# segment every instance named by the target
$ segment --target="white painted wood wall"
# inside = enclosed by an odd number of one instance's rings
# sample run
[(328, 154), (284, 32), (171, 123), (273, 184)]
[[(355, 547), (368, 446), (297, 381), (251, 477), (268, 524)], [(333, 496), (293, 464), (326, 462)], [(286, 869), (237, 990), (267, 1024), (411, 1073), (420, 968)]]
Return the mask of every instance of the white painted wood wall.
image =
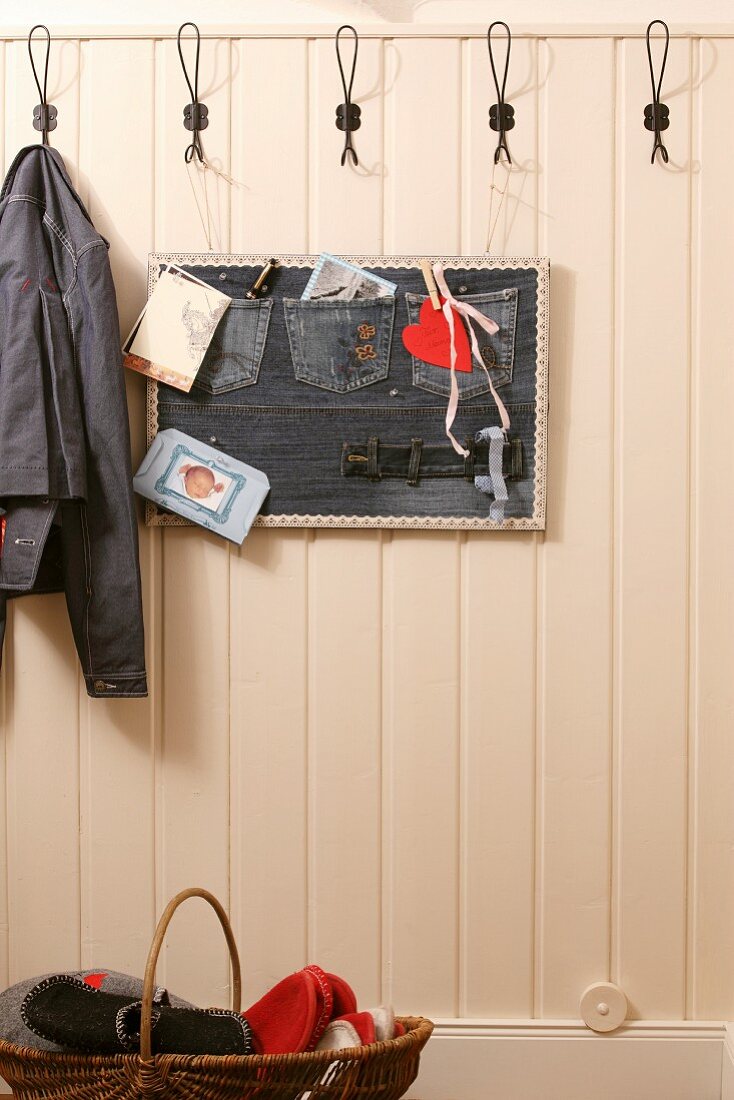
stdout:
[[(100, 965), (141, 972), (157, 912), (181, 886), (206, 885), (229, 905), (244, 959), (247, 1001), (307, 960), (346, 974), (365, 1003), (392, 999), (399, 1009), (443, 1017), (574, 1018), (584, 986), (609, 977), (622, 985), (640, 1019), (731, 1018), (734, 1010), (734, 653), (731, 272), (734, 226), (730, 164), (734, 42), (727, 34), (672, 39), (663, 97), (670, 107), (669, 167), (649, 165), (652, 138), (641, 122), (650, 91), (643, 37), (600, 28), (515, 37), (508, 91), (518, 121), (509, 138), (517, 167), (494, 249), (551, 256), (552, 287), (549, 515), (546, 535), (256, 530), (239, 551), (197, 530), (140, 530), (151, 694), (147, 702), (86, 699), (61, 596), (25, 599), (13, 608), (2, 678), (0, 984), (52, 969)], [(338, 167), (342, 139), (332, 120), (341, 95), (329, 26), (219, 35), (203, 42), (201, 96), (211, 112), (205, 150), (243, 186), (219, 186), (219, 246), (226, 251), (477, 252), (485, 247), (492, 137), (486, 124), (493, 93), (482, 27), (373, 27), (362, 40), (355, 89), (363, 114), (357, 171)], [(124, 331), (142, 306), (149, 250), (202, 250), (206, 246), (183, 165), (182, 107), (188, 101), (172, 32), (66, 32), (53, 44), (49, 98), (60, 110), (53, 137), (111, 250)], [(162, 979), (204, 1004), (227, 1001), (228, 967), (213, 920), (194, 906), (170, 933)], [(37, 100), (23, 39), (10, 36), (0, 50), (5, 162), (34, 137), (30, 115)], [(128, 386), (136, 462), (144, 448), (144, 391), (138, 376)]]

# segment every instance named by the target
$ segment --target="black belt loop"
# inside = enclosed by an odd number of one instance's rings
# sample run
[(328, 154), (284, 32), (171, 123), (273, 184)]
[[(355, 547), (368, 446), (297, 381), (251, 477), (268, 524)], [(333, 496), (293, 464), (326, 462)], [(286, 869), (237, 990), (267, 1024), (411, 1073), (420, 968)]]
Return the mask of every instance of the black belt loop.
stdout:
[(407, 485), (416, 486), (418, 482), (423, 442), (421, 438), (412, 438), (408, 469)]
[(380, 480), (380, 476), (378, 456), (379, 450), (379, 439), (376, 437), (370, 437), (368, 441), (367, 454), (368, 461), (367, 470), (367, 476), (372, 481), (376, 481)]
[(475, 439), (472, 437), (465, 441), (465, 446), (468, 452), (464, 459), (464, 479), (473, 483), (475, 476)]

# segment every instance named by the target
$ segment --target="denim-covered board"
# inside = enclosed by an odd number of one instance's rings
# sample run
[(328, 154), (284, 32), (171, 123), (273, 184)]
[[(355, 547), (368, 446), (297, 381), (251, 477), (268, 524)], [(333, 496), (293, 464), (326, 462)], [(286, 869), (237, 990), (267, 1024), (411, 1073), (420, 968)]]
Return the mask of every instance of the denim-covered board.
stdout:
[[(480, 354), (510, 420), (505, 433), (485, 369), (463, 356), (456, 374), (460, 399), (452, 433), (467, 454), (459, 454), (445, 433), (452, 371), (412, 355), (403, 343), (403, 329), (431, 320), (420, 310), (428, 295), (418, 256), (344, 257), (396, 285), (396, 294), (372, 298), (302, 300), (318, 256), (282, 255), (258, 299), (245, 297), (270, 257), (265, 255), (153, 253), (149, 260), (149, 294), (163, 265), (174, 262), (232, 298), (189, 394), (148, 380), (148, 442), (165, 427), (177, 429), (267, 473), (272, 488), (256, 523), (260, 526), (539, 530), (545, 526), (548, 371), (549, 264), (548, 259), (483, 256), (427, 258), (442, 263), (450, 296), (497, 323), (494, 334), (474, 322)], [(146, 516), (149, 525), (182, 525), (188, 521), (149, 504)], [(498, 515), (492, 491), (498, 466), (507, 496)], [(468, 338), (463, 321), (456, 342)]]

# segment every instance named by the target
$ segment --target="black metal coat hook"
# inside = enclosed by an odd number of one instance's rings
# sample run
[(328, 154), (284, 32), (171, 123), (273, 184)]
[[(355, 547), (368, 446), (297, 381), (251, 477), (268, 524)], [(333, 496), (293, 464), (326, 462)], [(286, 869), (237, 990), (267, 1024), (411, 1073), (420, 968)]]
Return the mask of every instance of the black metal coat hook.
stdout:
[[(669, 127), (669, 109), (667, 105), (660, 102), (660, 93), (667, 59), (669, 44), (669, 30), (667, 25), (663, 20), (657, 19), (650, 22), (647, 28), (646, 35), (647, 52), (650, 72), (653, 102), (644, 108), (644, 124), (646, 129), (654, 132), (654, 141), (651, 159), (652, 164), (658, 151), (664, 163), (668, 163), (669, 157), (667, 150), (662, 140), (661, 133)], [(650, 38), (651, 29), (656, 24), (661, 25), (665, 32), (665, 44), (659, 78), (656, 86), (652, 56)]]
[[(512, 129), (515, 125), (514, 108), (505, 102), (505, 93), (510, 59), (512, 36), (509, 26), (505, 22), (497, 20), (490, 25), (487, 32), (487, 41), (490, 63), (497, 96), (497, 102), (489, 108), (489, 125), (492, 130), (500, 133), (494, 155), (494, 164), (498, 163), (503, 151), (507, 159), (508, 165), (512, 163), (506, 140), (506, 132)], [(498, 80), (493, 54), (491, 37), (493, 29), (498, 26), (505, 28), (507, 39), (507, 47), (503, 79), (501, 89)]]
[[(40, 103), (33, 110), (33, 125), (35, 129), (42, 132), (42, 141), (44, 145), (49, 145), (48, 133), (57, 127), (57, 108), (53, 105), (47, 103), (47, 84), (51, 37), (47, 26), (38, 23), (30, 30), (28, 37), (28, 52), (35, 82), (39, 93)], [(44, 30), (46, 37), (46, 54), (44, 70), (43, 89), (40, 83), (33, 58), (32, 47), (32, 38), (36, 30)]]
[[(335, 41), (337, 59), (343, 88), (344, 102), (337, 107), (335, 124), (339, 130), (345, 132), (345, 142), (340, 164), (344, 166), (348, 153), (351, 157), (354, 165), (358, 165), (358, 159), (352, 143), (352, 133), (361, 127), (361, 109), (358, 105), (351, 102), (352, 90), (356, 68), (359, 43), (359, 38), (356, 29), (350, 25), (342, 25), (337, 31)], [(340, 53), (340, 36), (344, 30), (351, 31), (354, 38), (354, 51), (350, 78), (347, 84)]]
[[(184, 107), (183, 120), (186, 129), (193, 132), (193, 137), (191, 143), (185, 150), (184, 157), (186, 163), (190, 163), (195, 154), (200, 163), (204, 163), (204, 155), (200, 137), (200, 131), (207, 128), (209, 123), (207, 106), (199, 102), (198, 92), (200, 42), (200, 34), (198, 26), (190, 21), (179, 26), (177, 37), (178, 52), (182, 68), (192, 101)], [(186, 27), (190, 27), (194, 30), (196, 38), (196, 46), (194, 76), (193, 86), (188, 74), (182, 51), (181, 40), (181, 34)]]

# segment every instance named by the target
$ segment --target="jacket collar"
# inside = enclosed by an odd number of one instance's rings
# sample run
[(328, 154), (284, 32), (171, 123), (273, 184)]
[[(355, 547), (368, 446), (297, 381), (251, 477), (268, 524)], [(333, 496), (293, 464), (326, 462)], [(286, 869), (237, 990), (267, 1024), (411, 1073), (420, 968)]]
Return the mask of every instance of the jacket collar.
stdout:
[(7, 173), (0, 192), (0, 214), (5, 200), (9, 197), (18, 171), (22, 162), (29, 157), (33, 157), (39, 172), (43, 173), (45, 167), (51, 167), (51, 174), (60, 177), (68, 192), (80, 209), (86, 219), (92, 224), (92, 220), (83, 203), (76, 191), (70, 178), (61, 154), (54, 148), (41, 144), (32, 144), (21, 149), (16, 155)]

